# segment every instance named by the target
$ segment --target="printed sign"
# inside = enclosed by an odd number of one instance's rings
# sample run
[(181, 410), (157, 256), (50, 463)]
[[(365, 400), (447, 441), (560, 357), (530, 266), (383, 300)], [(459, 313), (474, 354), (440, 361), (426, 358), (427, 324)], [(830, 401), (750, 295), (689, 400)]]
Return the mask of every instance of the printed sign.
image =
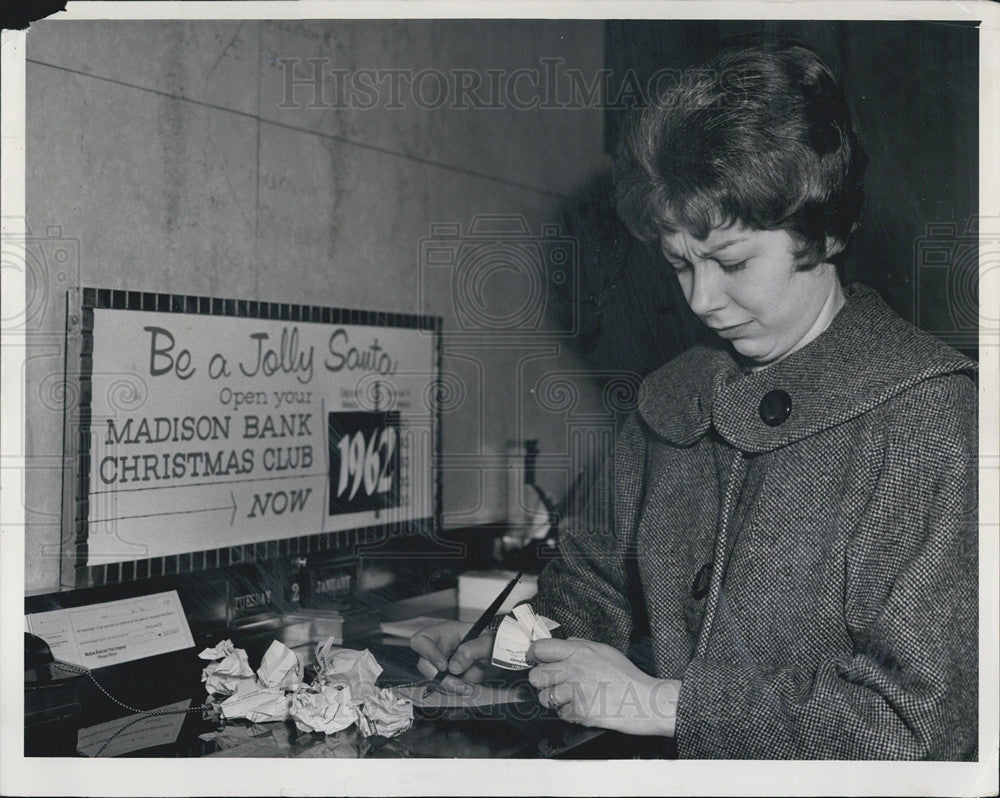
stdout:
[[(433, 443), (435, 439), (436, 336), (431, 329), (394, 324), (354, 323), (299, 321), (98, 307), (92, 310), (90, 391), (91, 403), (87, 441), (86, 566), (134, 560), (348, 529), (401, 523), (434, 517)], [(302, 318), (317, 316), (305, 307)]]

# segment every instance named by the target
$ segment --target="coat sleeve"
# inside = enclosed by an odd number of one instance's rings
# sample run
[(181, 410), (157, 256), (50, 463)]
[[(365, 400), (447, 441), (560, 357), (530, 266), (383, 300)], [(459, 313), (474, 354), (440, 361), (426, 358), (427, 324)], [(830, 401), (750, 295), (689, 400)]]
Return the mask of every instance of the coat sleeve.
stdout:
[(840, 657), (763, 672), (747, 658), (694, 659), (685, 672), (678, 706), (677, 739), (680, 756), (706, 758), (975, 759), (977, 744), (978, 690), (977, 454), (976, 387), (968, 377), (955, 375), (926, 381), (895, 400), (897, 408), (882, 426), (879, 476), (845, 550), (844, 621), (853, 649)]
[(624, 651), (628, 645), (635, 620), (636, 599), (633, 593), (637, 586), (633, 577), (635, 557), (633, 546), (636, 514), (641, 501), (645, 442), (640, 422), (632, 416), (617, 434), (612, 454), (602, 468), (593, 488), (577, 517), (571, 519), (560, 532), (558, 557), (546, 566), (539, 577), (538, 594), (531, 602), (535, 610), (559, 622), (566, 634), (609, 644)]

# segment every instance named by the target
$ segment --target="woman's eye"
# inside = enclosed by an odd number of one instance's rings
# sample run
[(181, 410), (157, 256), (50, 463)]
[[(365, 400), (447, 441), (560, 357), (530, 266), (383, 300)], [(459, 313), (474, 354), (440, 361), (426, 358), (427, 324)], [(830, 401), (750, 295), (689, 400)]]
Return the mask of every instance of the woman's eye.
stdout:
[(675, 272), (683, 272), (689, 269), (691, 267), (687, 261), (680, 261), (674, 260), (667, 258), (667, 262)]
[(720, 262), (719, 265), (725, 272), (735, 272), (744, 268), (747, 264), (747, 260), (741, 260), (743, 261), (731, 262)]

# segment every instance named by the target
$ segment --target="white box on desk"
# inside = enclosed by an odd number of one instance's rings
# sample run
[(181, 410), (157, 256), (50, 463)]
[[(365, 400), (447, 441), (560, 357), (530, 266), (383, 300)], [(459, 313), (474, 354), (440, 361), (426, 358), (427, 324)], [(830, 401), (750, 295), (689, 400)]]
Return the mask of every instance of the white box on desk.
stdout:
[[(504, 588), (516, 575), (517, 571), (492, 570), (488, 571), (469, 571), (458, 576), (458, 597), (459, 619), (467, 621), (475, 621), (492, 603)], [(537, 592), (537, 576), (525, 574), (520, 579), (498, 612), (509, 612), (516, 604), (532, 598)]]

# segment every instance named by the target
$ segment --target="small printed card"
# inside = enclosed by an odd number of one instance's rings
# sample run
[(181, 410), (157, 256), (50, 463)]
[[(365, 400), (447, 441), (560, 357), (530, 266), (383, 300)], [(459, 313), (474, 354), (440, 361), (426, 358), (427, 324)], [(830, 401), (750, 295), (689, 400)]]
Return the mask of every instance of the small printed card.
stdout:
[(47, 642), (54, 656), (61, 661), (91, 669), (115, 665), (193, 647), (195, 643), (177, 592), (172, 590), (153, 594), (25, 615), (25, 630), (41, 637)]
[(535, 613), (527, 603), (514, 607), (512, 614), (503, 619), (495, 635), (492, 662), (495, 666), (510, 670), (529, 670), (532, 666), (525, 658), (531, 643), (537, 640), (551, 637), (551, 631), (560, 625), (557, 622)]

